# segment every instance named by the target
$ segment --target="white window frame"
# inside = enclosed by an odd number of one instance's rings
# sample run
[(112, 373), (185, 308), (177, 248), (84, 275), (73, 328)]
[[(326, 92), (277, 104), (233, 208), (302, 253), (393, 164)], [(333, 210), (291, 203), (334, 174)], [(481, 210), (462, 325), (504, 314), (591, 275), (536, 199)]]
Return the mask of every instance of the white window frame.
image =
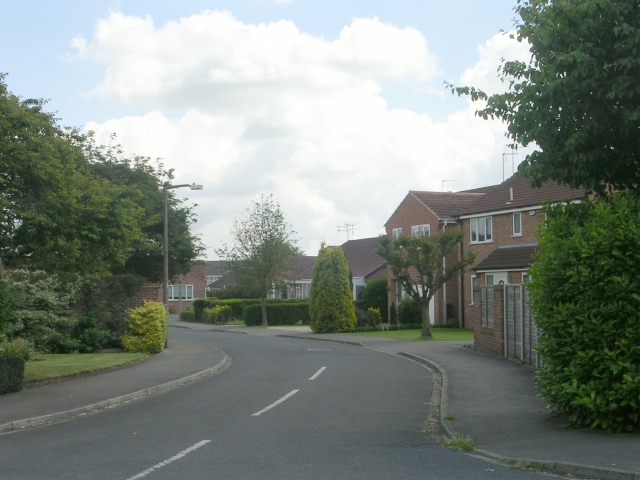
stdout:
[[(479, 243), (489, 243), (493, 242), (492, 233), (492, 219), (491, 215), (486, 217), (476, 217), (470, 219), (470, 243), (474, 244)], [(481, 232), (483, 238), (481, 241)]]
[[(193, 291), (193, 285), (182, 284), (181, 286), (183, 292), (186, 292), (184, 297), (182, 299), (183, 301), (194, 300)], [(179, 287), (179, 285), (168, 285), (168, 293), (167, 291), (169, 301), (179, 301), (180, 299), (178, 295), (174, 296), (174, 290), (177, 293), (178, 288), (173, 287)]]
[(220, 279), (223, 276), (208, 275), (210, 276), (206, 276), (206, 279), (207, 285), (210, 285)]
[(402, 234), (402, 229), (401, 227), (399, 228), (393, 228), (392, 231), (392, 237), (394, 240), (399, 238)]
[(471, 275), (470, 280), (470, 289), (471, 287), (470, 294), (470, 305), (474, 305), (475, 304), (474, 299), (474, 289), (477, 285), (477, 276), (475, 275)]
[[(495, 286), (495, 275), (493, 274), (485, 274), (485, 286)], [(490, 282), (489, 280), (490, 278)]]
[[(522, 230), (522, 213), (520, 212), (515, 212), (517, 213), (513, 213), (512, 226), (513, 226), (512, 230), (513, 234), (512, 236), (514, 237), (523, 235)], [(515, 229), (517, 225), (518, 229)], [(518, 219), (516, 223), (516, 218)]]
[(417, 225), (411, 226), (411, 236), (413, 237), (430, 236), (430, 224), (423, 224), (421, 225)]
[(529, 280), (531, 278), (528, 272), (522, 272), (521, 283), (524, 284), (526, 280)]

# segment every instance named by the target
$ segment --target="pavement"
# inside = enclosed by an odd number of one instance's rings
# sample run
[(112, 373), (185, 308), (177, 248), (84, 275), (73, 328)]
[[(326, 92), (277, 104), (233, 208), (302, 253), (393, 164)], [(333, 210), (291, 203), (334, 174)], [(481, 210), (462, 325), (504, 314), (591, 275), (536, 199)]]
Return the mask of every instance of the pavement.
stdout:
[[(470, 342), (425, 342), (398, 340), (340, 334), (315, 335), (306, 326), (257, 328), (208, 325), (180, 322), (175, 314), (168, 321), (173, 328), (241, 333), (253, 335), (299, 338), (346, 343), (404, 357), (422, 364), (439, 374), (441, 395), (439, 413), (442, 430), (446, 436), (468, 438), (475, 448), (471, 455), (495, 461), (528, 467), (563, 475), (614, 480), (640, 480), (640, 434), (611, 434), (585, 429), (566, 428), (563, 419), (550, 414), (535, 388), (534, 372), (526, 367), (507, 360), (475, 351)], [(69, 419), (180, 386), (214, 374), (229, 366), (231, 359), (221, 350), (211, 345), (182, 340), (173, 340), (165, 351), (148, 361), (120, 370), (0, 396), (0, 433), (8, 432)]]

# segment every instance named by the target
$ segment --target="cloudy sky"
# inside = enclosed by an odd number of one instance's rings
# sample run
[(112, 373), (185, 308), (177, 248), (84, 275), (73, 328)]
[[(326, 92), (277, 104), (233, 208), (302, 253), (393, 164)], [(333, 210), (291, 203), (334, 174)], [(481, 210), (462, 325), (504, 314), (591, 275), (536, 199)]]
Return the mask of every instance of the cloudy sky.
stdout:
[[(48, 109), (57, 112), (61, 125), (93, 130), (104, 144), (114, 131), (127, 152), (161, 159), (166, 167), (176, 169), (176, 183), (203, 183), (203, 191), (178, 190), (178, 194), (198, 204), (196, 230), (201, 236), (209, 259), (215, 259), (214, 249), (229, 241), (230, 224), (261, 194), (273, 194), (297, 232), (300, 248), (315, 256), (321, 241), (341, 245), (348, 235), (337, 227), (355, 224), (351, 238), (366, 238), (382, 234), (384, 223), (409, 190), (456, 191), (499, 183), (513, 171), (511, 157), (504, 163), (505, 125), (474, 117), (475, 106), (446, 92), (444, 81), (480, 87), (493, 93), (503, 87), (495, 74), (501, 58), (527, 59), (527, 48), (500, 32), (513, 29), (514, 0), (23, 0), (0, 0), (0, 72), (6, 72), (9, 89), (24, 98), (51, 98)], [(524, 160), (525, 151), (519, 151), (514, 163)]]

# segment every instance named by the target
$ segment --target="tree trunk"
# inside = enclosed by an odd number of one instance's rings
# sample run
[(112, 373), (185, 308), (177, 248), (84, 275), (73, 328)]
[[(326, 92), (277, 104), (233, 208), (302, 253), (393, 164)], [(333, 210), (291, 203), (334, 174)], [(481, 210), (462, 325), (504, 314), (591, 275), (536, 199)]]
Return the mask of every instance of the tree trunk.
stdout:
[(261, 298), (262, 323), (263, 326), (267, 326), (268, 324), (267, 325), (266, 305), (266, 299), (263, 295)]
[(422, 311), (422, 327), (421, 338), (432, 338), (431, 328), (431, 324), (429, 312), (429, 308), (431, 299), (427, 299), (425, 302), (424, 298), (421, 303)]

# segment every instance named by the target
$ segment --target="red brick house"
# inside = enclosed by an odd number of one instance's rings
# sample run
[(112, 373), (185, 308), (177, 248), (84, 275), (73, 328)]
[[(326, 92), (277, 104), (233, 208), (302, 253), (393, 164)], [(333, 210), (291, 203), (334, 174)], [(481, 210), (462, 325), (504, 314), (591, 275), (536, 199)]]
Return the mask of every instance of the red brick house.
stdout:
[(353, 292), (354, 299), (358, 300), (362, 299), (362, 294), (365, 287), (368, 282), (381, 278), (387, 278), (386, 261), (376, 253), (379, 243), (379, 237), (373, 237), (364, 239), (350, 240), (341, 245), (347, 259), (347, 262), (352, 274)]
[(461, 255), (471, 251), (476, 253), (476, 262), (464, 275), (458, 286), (460, 324), (474, 328), (476, 348), (502, 353), (502, 324), (482, 325), (478, 302), (478, 286), (520, 284), (528, 277), (528, 270), (533, 260), (533, 255), (537, 249), (536, 231), (544, 220), (541, 210), (544, 202), (581, 201), (588, 193), (582, 189), (571, 189), (552, 182), (545, 182), (540, 189), (530, 187), (530, 180), (513, 176), (501, 184), (492, 187), (485, 193), (459, 210), (457, 216), (458, 226), (464, 230), (464, 239), (461, 245)]
[[(402, 201), (385, 224), (386, 233), (391, 239), (403, 235), (435, 235), (448, 229), (455, 229), (459, 228), (456, 217), (457, 213), (464, 207), (473, 203), (483, 196), (484, 188), (462, 192), (444, 192), (410, 191)], [(430, 316), (432, 323), (439, 324), (445, 323), (450, 319), (457, 319), (459, 313), (458, 309), (460, 303), (458, 299), (459, 291), (457, 279), (452, 279), (439, 291), (435, 293), (430, 306)], [(394, 279), (391, 269), (387, 270), (390, 309), (392, 304), (397, 307), (398, 303), (405, 295), (399, 283)], [(459, 257), (459, 252), (452, 252), (449, 258), (445, 258), (445, 266), (447, 261), (454, 261)]]

